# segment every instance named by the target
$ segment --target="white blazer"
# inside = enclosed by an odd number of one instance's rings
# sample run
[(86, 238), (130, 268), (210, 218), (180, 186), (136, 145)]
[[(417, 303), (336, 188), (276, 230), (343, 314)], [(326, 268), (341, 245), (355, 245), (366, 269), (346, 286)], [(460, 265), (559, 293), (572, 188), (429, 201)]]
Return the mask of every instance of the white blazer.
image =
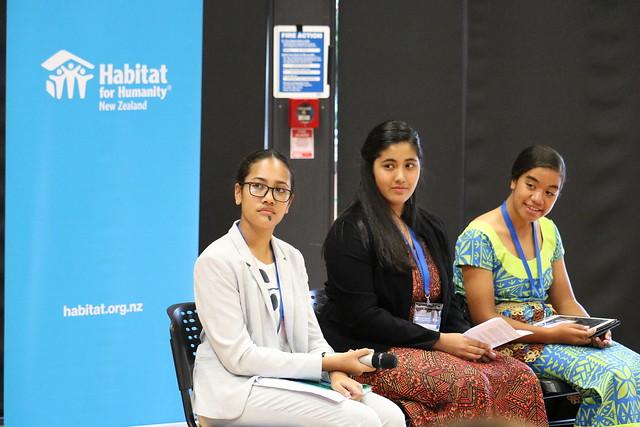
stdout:
[(234, 419), (242, 414), (252, 386), (257, 376), (314, 379), (321, 378), (321, 352), (334, 352), (324, 338), (310, 303), (308, 280), (303, 258), (299, 251), (285, 242), (273, 237), (271, 241), (279, 275), (284, 311), (284, 325), (288, 344), (294, 353), (280, 352), (278, 334), (271, 314), (273, 310), (269, 294), (265, 288), (255, 260), (235, 222), (228, 233), (209, 245), (197, 259), (194, 273), (196, 306), (203, 328), (200, 345), (197, 350), (194, 371), (193, 405), (195, 413), (213, 419)]

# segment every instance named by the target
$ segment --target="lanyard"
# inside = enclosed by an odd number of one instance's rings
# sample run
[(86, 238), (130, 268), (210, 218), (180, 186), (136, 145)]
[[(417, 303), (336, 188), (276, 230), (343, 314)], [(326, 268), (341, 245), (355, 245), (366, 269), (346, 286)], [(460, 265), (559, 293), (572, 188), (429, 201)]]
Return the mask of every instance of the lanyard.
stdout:
[[(275, 270), (276, 277), (277, 287), (279, 294), (280, 299), (279, 300), (279, 311), (280, 317), (277, 328), (277, 332), (279, 333), (281, 325), (284, 319), (283, 299), (282, 294), (280, 283), (278, 270), (275, 253), (272, 245), (270, 241), (270, 247), (272, 254)], [(236, 223), (238, 230), (245, 241), (246, 245), (246, 241), (239, 227), (239, 223)]]
[(506, 200), (501, 207), (502, 215), (509, 230), (513, 242), (525, 269), (532, 288), (532, 290), (537, 288), (538, 297), (540, 297), (542, 304), (543, 313), (545, 312), (544, 295), (544, 283), (541, 258), (535, 223), (534, 221), (532, 225), (534, 244), (538, 275), (538, 287), (534, 280), (523, 250), (513, 224), (507, 211)]
[(419, 242), (413, 229), (407, 226), (410, 235), (413, 243), (413, 245), (409, 244), (403, 234), (403, 238), (409, 247), (416, 263), (420, 271), (423, 281), (424, 291), (428, 302), (430, 302), (430, 275), (425, 255), (422, 247)]
[(280, 319), (277, 327), (277, 331), (279, 334), (280, 328), (284, 320), (283, 298), (280, 283), (278, 269), (275, 254), (273, 250), (271, 243), (270, 243), (275, 269), (276, 279), (277, 283), (277, 287), (279, 294), (280, 299), (279, 304)]

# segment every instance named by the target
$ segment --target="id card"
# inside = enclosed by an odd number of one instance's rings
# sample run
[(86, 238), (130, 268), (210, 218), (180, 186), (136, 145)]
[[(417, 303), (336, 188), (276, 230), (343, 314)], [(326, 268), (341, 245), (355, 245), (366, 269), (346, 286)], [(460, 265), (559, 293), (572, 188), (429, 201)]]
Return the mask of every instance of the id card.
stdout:
[(414, 308), (414, 315), (413, 322), (430, 330), (439, 331), (440, 328), (443, 304), (437, 303), (416, 302)]

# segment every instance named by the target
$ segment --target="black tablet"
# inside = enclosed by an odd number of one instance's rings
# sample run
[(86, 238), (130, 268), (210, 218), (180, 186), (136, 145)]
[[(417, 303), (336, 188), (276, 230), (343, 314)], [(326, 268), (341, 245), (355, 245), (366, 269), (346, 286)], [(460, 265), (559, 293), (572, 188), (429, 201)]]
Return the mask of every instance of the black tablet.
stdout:
[(617, 326), (621, 323), (618, 319), (589, 317), (562, 315), (555, 315), (533, 324), (536, 326), (547, 327), (552, 327), (561, 323), (574, 323), (587, 326), (590, 328), (596, 328), (592, 337), (602, 336), (607, 331)]

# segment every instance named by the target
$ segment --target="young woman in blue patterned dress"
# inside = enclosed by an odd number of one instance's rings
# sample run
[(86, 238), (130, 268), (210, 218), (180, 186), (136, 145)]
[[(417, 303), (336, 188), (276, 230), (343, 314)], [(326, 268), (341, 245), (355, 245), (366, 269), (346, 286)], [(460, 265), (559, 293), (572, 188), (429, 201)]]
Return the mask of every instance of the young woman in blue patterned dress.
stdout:
[(584, 326), (570, 323), (559, 324), (550, 328), (537, 327), (531, 324), (553, 314), (588, 316), (587, 312), (575, 299), (564, 263), (564, 251), (560, 235), (554, 223), (546, 217), (553, 207), (565, 181), (565, 164), (559, 153), (547, 146), (533, 146), (521, 151), (512, 168), (510, 187), (511, 193), (501, 206), (478, 217), (470, 223), (457, 240), (454, 267), (454, 280), (457, 292), (466, 297), (472, 321), (478, 323), (500, 315), (518, 329), (528, 330), (533, 333), (515, 343), (501, 347), (501, 352), (526, 362), (538, 376), (561, 379), (581, 391), (582, 399), (576, 419), (576, 426), (640, 426), (640, 355), (612, 340), (610, 330), (600, 338), (592, 338), (593, 331)]

